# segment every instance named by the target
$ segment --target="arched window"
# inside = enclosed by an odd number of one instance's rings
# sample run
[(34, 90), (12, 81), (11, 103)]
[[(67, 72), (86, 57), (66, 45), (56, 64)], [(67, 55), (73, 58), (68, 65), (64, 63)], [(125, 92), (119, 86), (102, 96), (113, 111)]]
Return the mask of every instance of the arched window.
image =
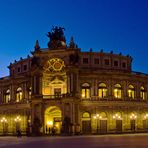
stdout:
[(10, 102), (10, 89), (8, 89), (5, 93), (4, 99), (4, 103), (6, 103)]
[(147, 99), (146, 98), (146, 94), (145, 89), (142, 85), (140, 88), (140, 98), (143, 100)]
[(90, 118), (90, 113), (86, 112), (85, 111), (82, 115), (82, 118)]
[(100, 119), (107, 119), (107, 114), (105, 112), (101, 112), (100, 115)]
[(128, 97), (133, 98), (134, 100), (135, 96), (135, 89), (133, 85), (129, 85), (128, 90)]
[(98, 89), (98, 94), (99, 98), (103, 98), (107, 96), (107, 88), (105, 83), (100, 83)]
[(90, 96), (90, 85), (88, 83), (84, 83), (83, 85), (82, 83), (81, 90), (81, 94), (82, 98), (89, 98)]
[(22, 88), (20, 86), (17, 90), (16, 95), (16, 102), (20, 102), (22, 99)]
[(115, 84), (114, 89), (114, 97), (117, 98), (121, 98), (122, 97), (121, 92), (122, 94), (121, 85), (119, 84)]

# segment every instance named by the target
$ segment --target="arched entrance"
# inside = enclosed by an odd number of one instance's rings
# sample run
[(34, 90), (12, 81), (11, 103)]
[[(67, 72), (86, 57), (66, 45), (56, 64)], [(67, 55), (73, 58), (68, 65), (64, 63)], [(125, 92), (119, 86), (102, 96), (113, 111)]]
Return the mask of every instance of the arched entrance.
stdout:
[(103, 134), (107, 133), (107, 116), (105, 112), (101, 112), (100, 115), (100, 133)]
[(55, 133), (55, 134), (59, 134), (61, 133), (62, 119), (62, 113), (59, 107), (55, 106), (52, 106), (50, 107), (45, 110), (44, 119), (44, 125), (45, 133), (48, 134), (52, 134), (53, 129)]
[(136, 113), (131, 113), (130, 118), (131, 132), (135, 132), (136, 128), (136, 121), (137, 117)]
[(113, 115), (113, 119), (115, 119), (116, 123), (115, 132), (118, 133), (122, 133), (122, 116), (121, 112), (117, 112), (117, 113)]
[(144, 131), (148, 131), (148, 114), (147, 113), (143, 113), (142, 115), (143, 123), (143, 127)]
[(91, 118), (90, 113), (86, 112), (85, 111), (82, 115), (82, 133), (85, 134), (90, 134), (91, 132)]

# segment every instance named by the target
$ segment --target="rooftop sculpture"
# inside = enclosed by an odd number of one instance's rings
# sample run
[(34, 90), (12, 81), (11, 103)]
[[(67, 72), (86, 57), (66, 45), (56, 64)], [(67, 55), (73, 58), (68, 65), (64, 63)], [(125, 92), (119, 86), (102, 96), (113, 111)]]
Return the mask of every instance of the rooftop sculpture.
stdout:
[(50, 41), (48, 43), (48, 48), (50, 49), (54, 49), (66, 47), (66, 42), (64, 34), (64, 30), (66, 30), (64, 28), (55, 26), (55, 27), (52, 28), (51, 32), (48, 32), (47, 35), (50, 39)]

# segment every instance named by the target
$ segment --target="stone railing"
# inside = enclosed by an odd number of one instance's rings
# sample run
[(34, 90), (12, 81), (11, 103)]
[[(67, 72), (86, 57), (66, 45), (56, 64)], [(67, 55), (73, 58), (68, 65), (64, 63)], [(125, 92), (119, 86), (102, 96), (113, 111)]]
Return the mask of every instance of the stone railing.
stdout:
[(58, 99), (71, 97), (75, 96), (71, 93), (68, 93), (66, 94), (53, 95), (43, 95), (43, 99)]
[(81, 98), (81, 101), (127, 101), (140, 102), (148, 102), (148, 100), (143, 100), (140, 98), (130, 98), (128, 97), (124, 98), (120, 98), (110, 97), (106, 97), (102, 98), (98, 96), (92, 96), (89, 98)]
[(2, 105), (7, 104), (5, 105), (10, 104), (29, 104), (31, 100), (29, 99), (23, 99), (18, 102), (17, 103), (15, 99), (11, 99), (10, 101), (6, 103), (7, 102), (1, 102), (0, 104)]

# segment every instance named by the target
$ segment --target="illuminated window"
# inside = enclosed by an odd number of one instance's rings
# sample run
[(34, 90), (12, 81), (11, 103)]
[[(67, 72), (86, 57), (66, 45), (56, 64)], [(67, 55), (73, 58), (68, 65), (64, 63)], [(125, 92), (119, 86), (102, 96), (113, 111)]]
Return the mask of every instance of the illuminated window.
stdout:
[(57, 98), (58, 97), (61, 95), (61, 88), (54, 88), (54, 94)]
[(117, 98), (121, 98), (122, 95), (120, 94), (122, 93), (121, 86), (120, 84), (116, 84), (114, 87), (114, 97)]
[(133, 85), (129, 85), (128, 92), (128, 97), (133, 98), (134, 100), (135, 96), (135, 89)]
[(147, 99), (146, 98), (145, 88), (142, 86), (141, 85), (140, 92), (140, 98), (143, 100)]
[(84, 112), (82, 116), (84, 118), (90, 118), (90, 113), (86, 112)]
[(4, 99), (4, 103), (6, 103), (10, 102), (10, 89), (8, 89), (5, 94)]
[(98, 92), (98, 96), (101, 98), (103, 98), (107, 96), (107, 88), (105, 83), (100, 83), (99, 85)]
[(90, 85), (88, 83), (84, 83), (81, 87), (81, 92), (82, 98), (89, 98), (90, 96)]
[(16, 95), (16, 102), (20, 102), (22, 99), (22, 88), (19, 87), (17, 90)]

